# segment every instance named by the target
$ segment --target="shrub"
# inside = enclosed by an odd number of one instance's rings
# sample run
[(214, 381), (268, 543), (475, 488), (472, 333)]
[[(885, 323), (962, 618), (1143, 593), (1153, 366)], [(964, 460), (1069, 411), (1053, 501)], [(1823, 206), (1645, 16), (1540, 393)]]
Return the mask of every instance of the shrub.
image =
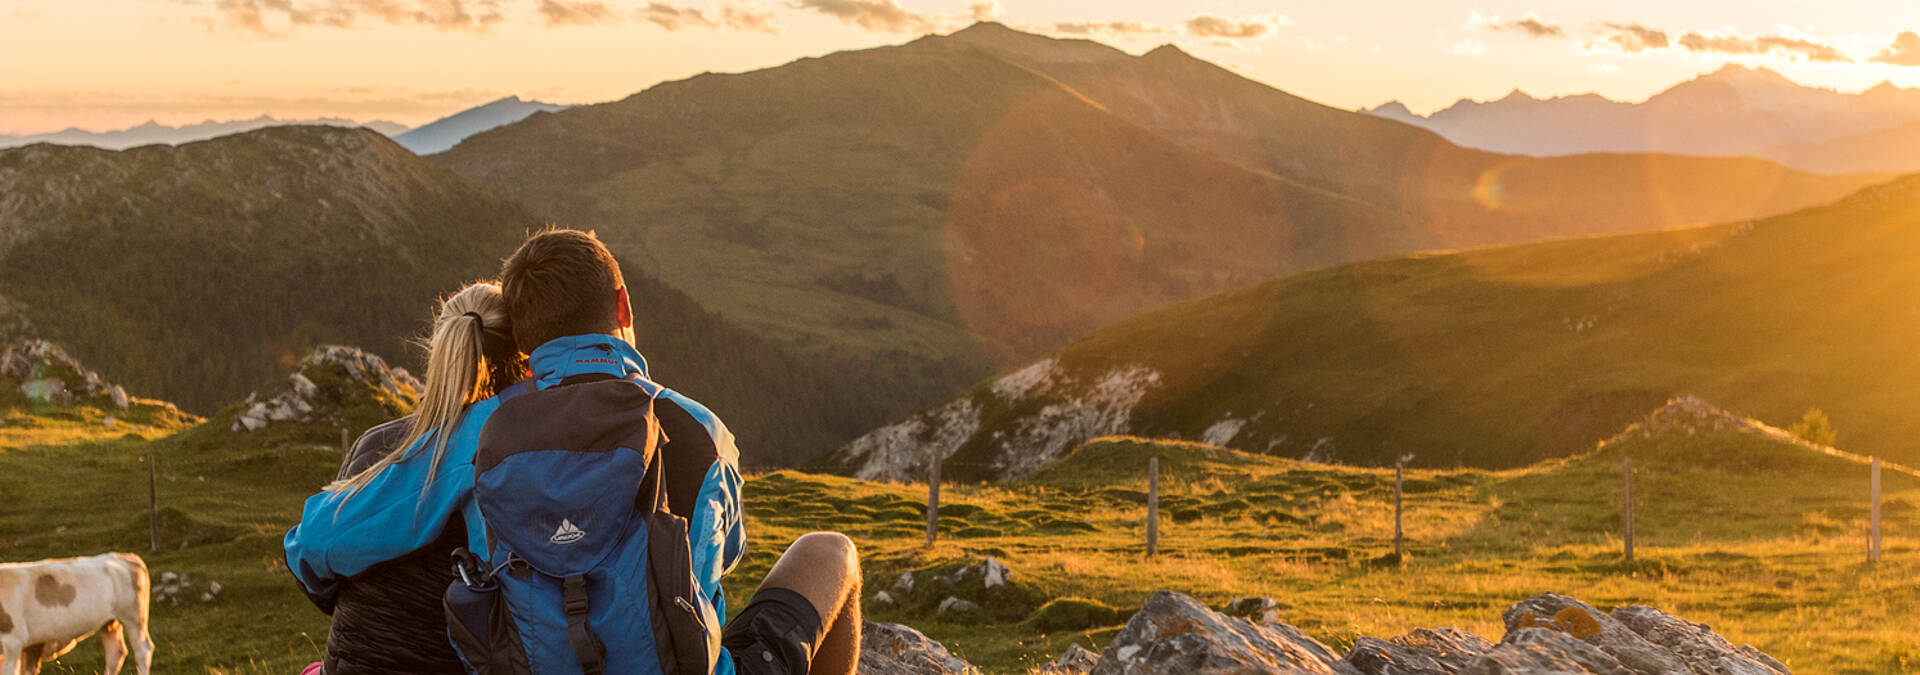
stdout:
[(1813, 408), (1806, 412), (1799, 422), (1795, 423), (1789, 430), (1792, 435), (1806, 441), (1822, 445), (1834, 445), (1837, 435), (1832, 426), (1830, 418), (1820, 408)]

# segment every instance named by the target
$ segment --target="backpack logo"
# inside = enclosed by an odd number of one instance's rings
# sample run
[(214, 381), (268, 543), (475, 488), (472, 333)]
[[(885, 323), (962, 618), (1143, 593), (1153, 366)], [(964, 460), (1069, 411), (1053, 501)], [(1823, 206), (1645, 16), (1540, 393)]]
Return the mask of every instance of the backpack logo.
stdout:
[(586, 536), (585, 532), (573, 524), (568, 519), (564, 518), (556, 531), (550, 538), (551, 543), (563, 545), (572, 543)]

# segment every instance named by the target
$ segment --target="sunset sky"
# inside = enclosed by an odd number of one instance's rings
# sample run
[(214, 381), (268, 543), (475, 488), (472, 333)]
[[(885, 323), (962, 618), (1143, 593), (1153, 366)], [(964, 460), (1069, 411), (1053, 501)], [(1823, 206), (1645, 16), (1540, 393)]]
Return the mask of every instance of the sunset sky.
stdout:
[(1905, 87), (1920, 86), (1920, 11), (1914, 0), (1350, 0), (1335, 2), (1232, 0), (1073, 2), (1062, 0), (188, 0), (0, 0), (0, 133), (36, 133), (74, 126), (102, 131), (155, 120), (173, 125), (210, 119), (335, 116), (415, 125), (507, 94), (571, 104), (616, 99), (656, 83), (709, 71), (748, 71), (811, 55), (903, 42), (921, 33), (955, 31), (979, 17), (1046, 34), (1094, 38), (1136, 53), (1167, 42), (1280, 88), (1333, 105), (1355, 109), (1398, 98), (1421, 113), (1463, 98), (1496, 98), (1516, 88), (1541, 96), (1594, 91), (1615, 99), (1636, 100), (1730, 61), (1771, 67), (1802, 83), (1854, 91), (1888, 80)]

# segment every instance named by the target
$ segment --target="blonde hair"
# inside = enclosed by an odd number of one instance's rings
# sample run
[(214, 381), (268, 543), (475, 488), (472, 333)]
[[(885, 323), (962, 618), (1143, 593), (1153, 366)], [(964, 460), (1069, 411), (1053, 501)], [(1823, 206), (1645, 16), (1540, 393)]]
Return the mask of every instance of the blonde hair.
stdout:
[(444, 299), (429, 337), (421, 343), (429, 353), (423, 393), (413, 415), (407, 420), (401, 440), (378, 461), (352, 477), (326, 485), (325, 491), (344, 491), (349, 499), (383, 470), (402, 460), (423, 438), (431, 449), (430, 469), (422, 489), (422, 498), (436, 473), (454, 429), (468, 405), (489, 397), (497, 383), (491, 381), (503, 372), (504, 361), (518, 360), (505, 303), (499, 284), (479, 281)]

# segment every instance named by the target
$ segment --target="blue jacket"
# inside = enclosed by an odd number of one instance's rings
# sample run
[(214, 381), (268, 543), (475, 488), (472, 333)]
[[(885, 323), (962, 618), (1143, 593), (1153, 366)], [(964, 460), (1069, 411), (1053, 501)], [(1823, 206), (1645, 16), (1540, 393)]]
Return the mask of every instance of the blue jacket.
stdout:
[[(423, 499), (421, 492), (428, 464), (420, 446), (378, 476), (350, 500), (340, 501), (341, 493), (323, 492), (307, 500), (300, 523), (284, 538), (288, 566), (305, 591), (317, 601), (334, 597), (342, 580), (426, 546), (437, 538), (457, 511), (468, 525), (468, 549), (483, 557), (488, 552), (483, 521), (472, 498), (474, 456), (481, 430), (502, 399), (525, 387), (546, 389), (573, 375), (591, 373), (648, 378), (646, 361), (631, 345), (609, 334), (562, 337), (540, 346), (531, 356), (529, 381), (507, 388), (500, 397), (473, 404), (456, 427), (437, 475)], [(659, 393), (655, 411), (668, 442), (661, 450), (666, 462), (664, 476), (672, 512), (687, 518), (695, 580), (719, 617), (726, 616), (721, 580), (746, 554), (738, 450), (730, 430), (702, 404), (647, 380), (646, 385)], [(731, 674), (732, 660), (722, 655), (717, 674)]]
[(306, 500), (300, 521), (283, 539), (287, 566), (306, 593), (324, 608), (331, 606), (341, 582), (375, 566), (410, 554), (438, 540), (457, 512), (466, 526), (468, 548), (479, 553), (486, 550), (484, 525), (472, 497), (474, 453), (483, 424), (499, 404), (492, 398), (469, 406), (455, 428), (430, 486), (423, 491), (431, 462), (424, 438), (415, 444), (400, 461), (388, 467), (349, 499), (346, 492), (321, 492)]

